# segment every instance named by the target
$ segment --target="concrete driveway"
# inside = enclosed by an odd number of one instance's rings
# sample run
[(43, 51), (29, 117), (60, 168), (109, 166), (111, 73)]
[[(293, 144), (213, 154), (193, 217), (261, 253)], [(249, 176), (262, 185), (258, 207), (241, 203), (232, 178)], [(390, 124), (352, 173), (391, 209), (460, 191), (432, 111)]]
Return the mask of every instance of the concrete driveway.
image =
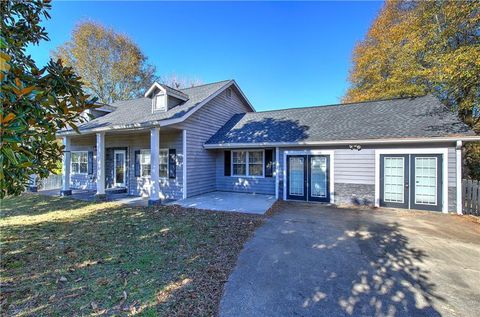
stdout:
[(480, 309), (480, 225), (464, 217), (426, 212), (383, 210), (360, 210), (339, 209), (320, 205), (297, 203), (283, 203), (279, 212), (269, 219), (246, 245), (239, 258), (235, 269), (226, 284), (220, 310), (220, 316), (424, 316), (477, 316)]

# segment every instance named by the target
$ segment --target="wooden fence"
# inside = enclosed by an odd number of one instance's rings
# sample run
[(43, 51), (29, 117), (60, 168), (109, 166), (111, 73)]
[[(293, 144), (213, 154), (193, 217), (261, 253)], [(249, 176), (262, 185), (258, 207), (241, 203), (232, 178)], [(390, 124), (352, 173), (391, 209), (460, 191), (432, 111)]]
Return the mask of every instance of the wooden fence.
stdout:
[(462, 192), (463, 213), (465, 214), (480, 215), (480, 182), (477, 180), (468, 180), (464, 179), (462, 182), (462, 188), (463, 194)]

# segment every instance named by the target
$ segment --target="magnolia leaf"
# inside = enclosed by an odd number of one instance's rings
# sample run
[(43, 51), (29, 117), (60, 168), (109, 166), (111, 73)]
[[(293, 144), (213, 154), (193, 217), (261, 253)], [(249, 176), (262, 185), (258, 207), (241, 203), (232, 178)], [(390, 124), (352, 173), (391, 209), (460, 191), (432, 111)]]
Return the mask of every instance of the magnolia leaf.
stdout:
[(6, 124), (14, 119), (17, 116), (13, 113), (9, 113), (8, 115), (3, 118), (2, 123), (2, 124)]
[(35, 88), (35, 86), (29, 86), (31, 87), (27, 87), (21, 90), (20, 94), (22, 95), (26, 95), (32, 92)]
[(3, 148), (2, 146), (2, 151), (7, 158), (13, 163), (16, 165), (18, 164), (18, 161), (15, 155), (15, 154), (12, 149), (4, 146)]

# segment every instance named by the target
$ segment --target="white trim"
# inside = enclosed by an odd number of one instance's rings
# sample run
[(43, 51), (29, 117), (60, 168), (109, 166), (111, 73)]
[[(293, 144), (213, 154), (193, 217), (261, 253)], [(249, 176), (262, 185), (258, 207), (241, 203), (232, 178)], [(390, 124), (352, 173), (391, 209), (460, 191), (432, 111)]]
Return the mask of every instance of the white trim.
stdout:
[(160, 170), (159, 173), (159, 179), (162, 180), (168, 180), (170, 175), (169, 172), (170, 172), (169, 167), (169, 159), (170, 161), (169, 152), (169, 148), (160, 148), (159, 151), (159, 167), (160, 165), (160, 157), (162, 152), (166, 152), (167, 164), (166, 162), (167, 168), (167, 176), (160, 176)]
[(165, 88), (160, 85), (159, 83), (155, 82), (154, 82), (146, 92), (145, 91), (144, 97), (148, 98), (150, 94), (154, 91), (155, 88), (157, 88), (162, 91), (166, 94), (167, 93)]
[(97, 157), (96, 155), (97, 161), (97, 175), (96, 182), (97, 180), (96, 187), (97, 188), (96, 195), (105, 195), (105, 133), (101, 132), (96, 134), (96, 141)]
[[(114, 165), (114, 170), (113, 180), (114, 186), (118, 186), (125, 187), (126, 185), (126, 168), (127, 164), (126, 159), (127, 151), (125, 150), (114, 150), (114, 159), (113, 157)], [(124, 155), (124, 162), (123, 177), (124, 183), (116, 183), (116, 168), (117, 164), (116, 159), (116, 153), (123, 153)]]
[(63, 139), (64, 151), (62, 159), (62, 191), (66, 191), (70, 190), (71, 176), (71, 140), (69, 137), (65, 136)]
[(183, 178), (182, 182), (183, 188), (183, 199), (187, 198), (187, 130), (183, 129), (182, 132), (182, 156), (183, 164), (182, 168), (183, 174)]
[(247, 103), (250, 108), (254, 111), (256, 110), (254, 108), (234, 80), (232, 80), (228, 82), (214, 93), (208, 97), (183, 116), (179, 118), (175, 119), (170, 119), (159, 121), (158, 122), (158, 123), (161, 127), (178, 123), (183, 122), (207, 103), (216, 97), (226, 89), (232, 85), (233, 85), (237, 88), (241, 95)]
[(334, 156), (335, 150), (291, 150), (289, 151), (284, 151), (283, 156), (283, 172), (284, 176), (283, 181), (283, 199), (287, 201), (287, 167), (286, 160), (288, 155), (327, 155), (330, 157), (329, 172), (330, 181), (329, 184), (330, 203), (334, 204), (335, 199), (334, 195), (335, 191), (334, 184), (335, 184), (334, 177)]
[(463, 141), (459, 140), (456, 143), (456, 210), (459, 215), (463, 214), (462, 195), (462, 142)]
[[(266, 164), (265, 159), (265, 149), (236, 149), (231, 151), (231, 158), (230, 162), (231, 166), (231, 177), (256, 178), (265, 178), (265, 168)], [(250, 166), (249, 157), (249, 153), (251, 152), (262, 152), (262, 175), (249, 175), (249, 164)], [(233, 152), (246, 152), (246, 159), (245, 163), (246, 169), (246, 174), (244, 175), (238, 175), (234, 174), (233, 164), (234, 166), (233, 157)]]
[[(435, 200), (433, 204), (429, 203), (419, 202), (417, 202), (417, 180), (417, 174), (415, 170), (415, 178), (411, 181), (414, 182), (414, 187), (415, 197), (412, 197), (415, 202), (415, 205), (417, 205), (436, 206), (438, 203), (438, 194), (437, 196), (438, 188), (438, 177), (437, 179), (438, 173), (437, 167), (438, 165), (438, 161), (437, 157), (415, 157), (415, 162), (414, 164), (416, 168), (417, 166), (417, 160), (420, 159), (433, 159), (435, 162), (434, 166), (435, 166), (435, 195)], [(411, 166), (410, 169), (411, 171)], [(409, 201), (411, 200), (410, 198)]]
[(279, 158), (279, 149), (277, 146), (275, 149), (275, 196), (278, 201), (279, 198)]
[(403, 154), (407, 155), (414, 154), (441, 154), (443, 163), (442, 170), (442, 185), (442, 212), (447, 213), (448, 211), (448, 148), (424, 148), (420, 149), (412, 148), (398, 148), (394, 149), (375, 149), (375, 206), (380, 208), (380, 154)]
[[(73, 175), (88, 175), (88, 151), (82, 150), (77, 150), (75, 151), (70, 151), (71, 154), (84, 154), (86, 153), (87, 159), (87, 171), (83, 173), (83, 172), (74, 173), (73, 170), (73, 165), (74, 163), (72, 159), (72, 155), (70, 157), (70, 174)], [(80, 163), (82, 162), (79, 162), (79, 172), (80, 170)]]
[(391, 144), (414, 143), (423, 143), (446, 142), (456, 142), (457, 140), (468, 141), (480, 141), (480, 136), (465, 136), (463, 137), (441, 137), (419, 138), (407, 138), (403, 139), (399, 138), (381, 139), (351, 140), (318, 141), (292, 142), (266, 142), (244, 143), (207, 144), (204, 144), (204, 148), (209, 149), (234, 148), (240, 148), (273, 147), (304, 146), (327, 145), (357, 144)]
[[(136, 178), (150, 178), (151, 176), (151, 149), (149, 148), (142, 148), (140, 149), (139, 150), (139, 177)], [(146, 155), (145, 151), (148, 151), (148, 153), (150, 156), (150, 174), (143, 176), (143, 172), (142, 163), (142, 156)], [(145, 164), (143, 164), (143, 165), (147, 165)], [(143, 154), (142, 152), (143, 150)]]
[(160, 130), (157, 126), (150, 129), (150, 161), (151, 167), (150, 165), (151, 175), (150, 200), (155, 201), (160, 200), (160, 193), (159, 160), (160, 154), (159, 156), (160, 144)]

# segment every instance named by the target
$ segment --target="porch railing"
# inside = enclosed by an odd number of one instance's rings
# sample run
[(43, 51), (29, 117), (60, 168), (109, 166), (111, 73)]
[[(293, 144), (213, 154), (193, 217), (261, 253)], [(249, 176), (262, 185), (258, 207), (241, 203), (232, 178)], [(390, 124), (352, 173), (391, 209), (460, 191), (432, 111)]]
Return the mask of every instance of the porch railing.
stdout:
[(47, 178), (41, 179), (37, 179), (37, 182), (38, 190), (47, 190), (60, 189), (62, 186), (62, 175), (50, 174)]

